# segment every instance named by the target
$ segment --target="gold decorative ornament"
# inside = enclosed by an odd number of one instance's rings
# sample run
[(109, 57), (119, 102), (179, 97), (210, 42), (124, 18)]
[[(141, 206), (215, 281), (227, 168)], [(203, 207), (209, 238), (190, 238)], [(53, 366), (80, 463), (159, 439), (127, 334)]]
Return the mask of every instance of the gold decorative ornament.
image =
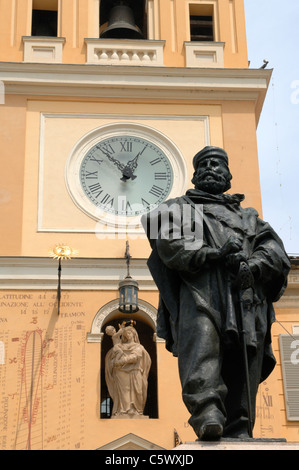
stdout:
[(74, 250), (69, 246), (65, 244), (56, 244), (53, 249), (49, 251), (49, 255), (54, 259), (58, 259), (59, 263), (58, 268), (58, 276), (57, 297), (58, 311), (58, 315), (60, 314), (60, 310), (61, 290), (61, 260), (64, 259), (72, 259), (70, 258), (78, 253), (76, 250)]
[(70, 258), (78, 253), (76, 250), (74, 250), (69, 246), (65, 244), (56, 244), (53, 249), (49, 251), (49, 255), (55, 259), (60, 259), (58, 260), (65, 259), (72, 259)]

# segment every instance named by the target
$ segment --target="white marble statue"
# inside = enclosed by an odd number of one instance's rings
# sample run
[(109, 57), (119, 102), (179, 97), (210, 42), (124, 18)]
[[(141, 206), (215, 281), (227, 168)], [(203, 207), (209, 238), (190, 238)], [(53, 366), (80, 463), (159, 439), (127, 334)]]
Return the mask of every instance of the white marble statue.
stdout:
[(148, 380), (148, 376), (151, 364), (151, 360), (149, 354), (140, 343), (136, 329), (132, 326), (126, 326), (122, 324), (117, 332), (113, 326), (107, 326), (105, 333), (112, 337), (113, 346), (108, 352), (105, 359), (105, 377), (109, 393), (113, 401), (113, 408), (111, 418), (138, 418), (143, 417), (143, 413), (147, 397)]

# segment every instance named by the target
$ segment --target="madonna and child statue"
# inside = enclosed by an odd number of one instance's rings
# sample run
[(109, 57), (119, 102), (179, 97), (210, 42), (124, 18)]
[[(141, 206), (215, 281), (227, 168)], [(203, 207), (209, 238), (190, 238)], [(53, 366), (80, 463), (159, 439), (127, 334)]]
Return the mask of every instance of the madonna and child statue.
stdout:
[(147, 398), (148, 382), (148, 377), (151, 365), (151, 359), (148, 353), (140, 343), (138, 334), (136, 330), (133, 326), (133, 321), (128, 327), (124, 321), (118, 331), (111, 325), (107, 326), (105, 332), (112, 338), (113, 346), (108, 352), (105, 359), (105, 378), (109, 394), (113, 401), (113, 406), (111, 418), (125, 419), (140, 418), (145, 418), (143, 413)]

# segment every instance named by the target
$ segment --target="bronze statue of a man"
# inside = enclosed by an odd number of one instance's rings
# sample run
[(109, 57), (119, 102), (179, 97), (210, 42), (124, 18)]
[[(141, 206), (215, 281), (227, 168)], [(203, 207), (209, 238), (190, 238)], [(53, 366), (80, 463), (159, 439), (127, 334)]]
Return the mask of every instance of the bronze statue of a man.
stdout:
[(214, 440), (222, 437), (241, 438), (250, 437), (255, 417), (255, 403), (258, 386), (271, 372), (275, 364), (271, 346), (271, 325), (275, 318), (272, 303), (279, 299), (286, 286), (290, 264), (282, 242), (269, 224), (260, 219), (255, 209), (240, 207), (245, 196), (224, 194), (231, 187), (227, 153), (221, 148), (208, 146), (195, 155), (193, 163), (195, 169), (192, 181), (195, 187), (182, 196), (168, 201), (145, 216), (142, 221), (153, 251), (148, 261), (149, 268), (160, 292), (160, 299), (157, 322), (157, 334), (166, 340), (166, 346), (178, 359), (183, 400), (191, 415), (189, 421), (200, 440)]

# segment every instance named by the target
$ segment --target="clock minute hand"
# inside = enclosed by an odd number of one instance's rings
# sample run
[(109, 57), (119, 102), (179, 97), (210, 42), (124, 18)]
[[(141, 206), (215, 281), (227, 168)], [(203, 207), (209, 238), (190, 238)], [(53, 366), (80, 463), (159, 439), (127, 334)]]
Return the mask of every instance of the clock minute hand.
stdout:
[(114, 165), (116, 165), (119, 170), (122, 171), (124, 170), (125, 166), (109, 154), (107, 154), (109, 153), (105, 154), (110, 161), (114, 163)]
[(125, 169), (125, 165), (121, 163), (113, 157), (107, 152), (103, 151), (104, 150), (98, 147), (96, 148), (99, 148), (110, 161), (116, 165), (119, 170), (122, 171)]

